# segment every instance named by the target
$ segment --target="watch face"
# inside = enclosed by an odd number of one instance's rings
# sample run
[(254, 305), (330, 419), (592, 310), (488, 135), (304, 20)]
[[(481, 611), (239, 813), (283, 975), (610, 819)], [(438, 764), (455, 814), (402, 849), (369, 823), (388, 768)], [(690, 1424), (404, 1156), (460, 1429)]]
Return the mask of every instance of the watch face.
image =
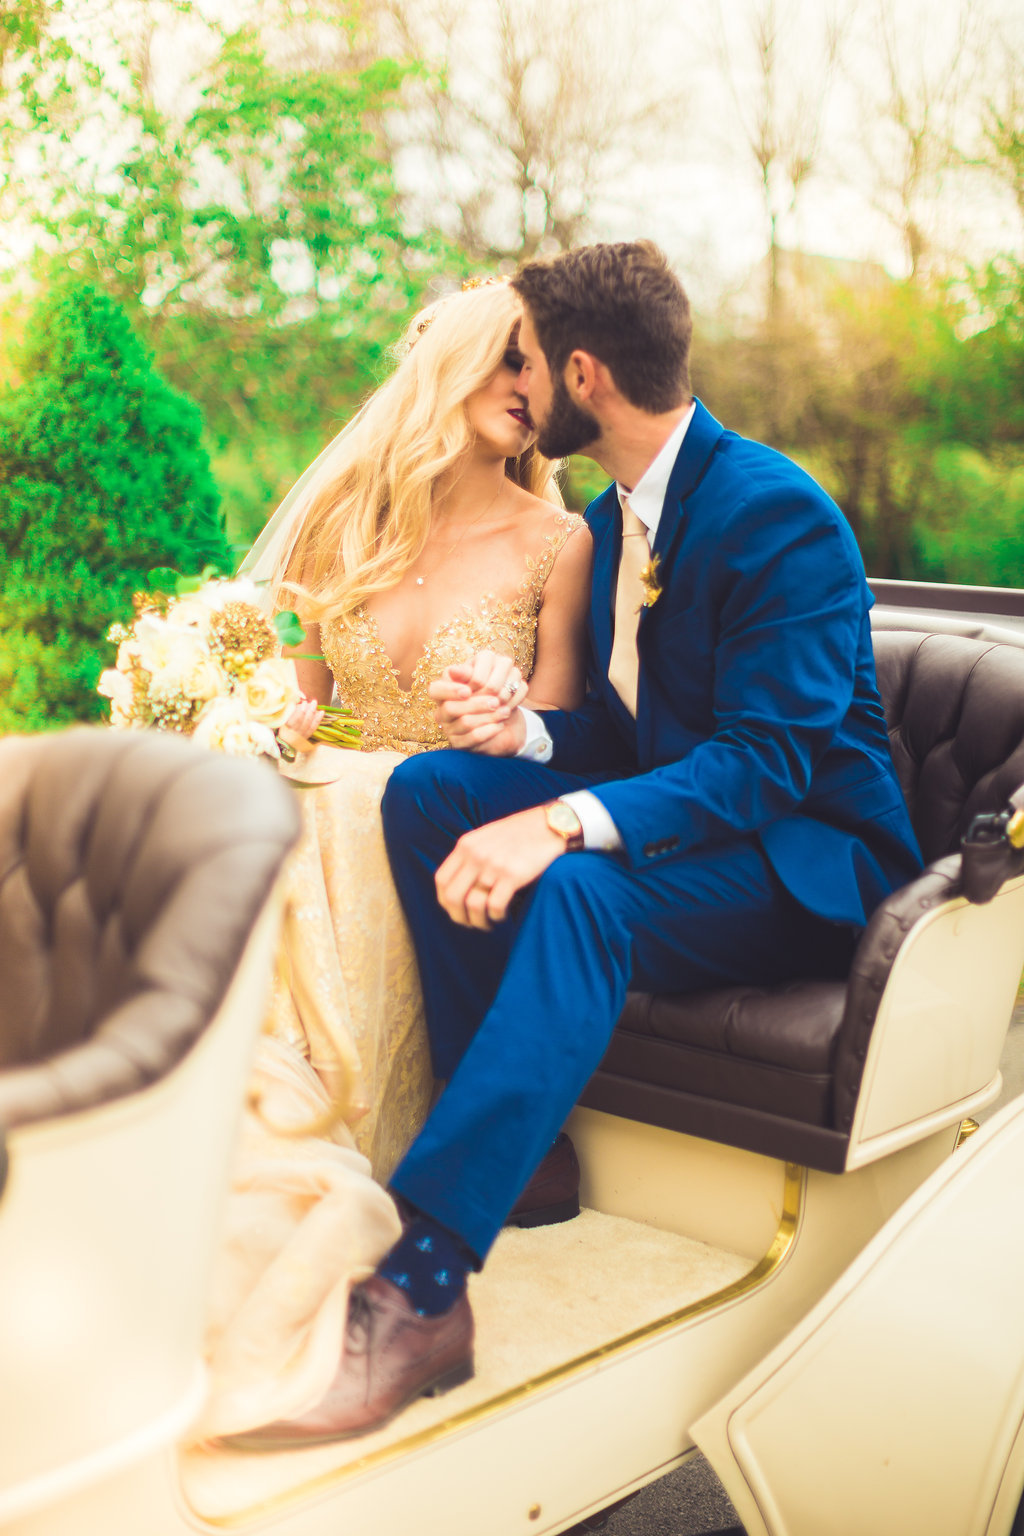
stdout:
[(582, 829), (581, 824), (578, 817), (571, 807), (560, 801), (555, 801), (546, 808), (546, 815), (549, 826), (555, 831), (567, 839), (578, 836)]

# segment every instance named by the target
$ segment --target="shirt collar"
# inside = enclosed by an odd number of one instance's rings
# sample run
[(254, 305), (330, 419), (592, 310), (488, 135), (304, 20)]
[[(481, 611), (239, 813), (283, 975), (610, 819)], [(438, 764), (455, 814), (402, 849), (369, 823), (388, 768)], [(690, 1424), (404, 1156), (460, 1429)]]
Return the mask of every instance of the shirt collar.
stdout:
[(695, 401), (678, 424), (631, 491), (617, 482), (616, 487), (620, 500), (628, 495), (631, 508), (647, 528), (651, 538), (655, 534), (661, 517), (669, 480), (685, 435), (695, 411)]

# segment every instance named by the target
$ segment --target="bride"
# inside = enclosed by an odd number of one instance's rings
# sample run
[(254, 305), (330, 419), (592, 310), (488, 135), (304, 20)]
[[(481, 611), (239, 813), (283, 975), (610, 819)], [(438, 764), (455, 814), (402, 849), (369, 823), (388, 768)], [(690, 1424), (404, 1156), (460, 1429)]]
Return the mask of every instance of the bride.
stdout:
[[(492, 280), (439, 301), (413, 320), (396, 370), (297, 487), (242, 569), (269, 580), (275, 607), (295, 609), (306, 629), (305, 642), (292, 652), (306, 700), (289, 721), (301, 783), (304, 834), (290, 864), (281, 950), (242, 1130), (212, 1308), (208, 1343), (212, 1388), (196, 1436), (225, 1436), (314, 1407), (338, 1369), (350, 1284), (366, 1276), (400, 1233), (394, 1205), (381, 1187), (421, 1125), (433, 1087), (414, 956), (387, 862), (378, 809), (387, 777), (405, 755), (445, 747), (428, 688), (448, 667), (476, 660), (476, 678), (492, 670), (505, 707), (574, 708), (581, 702), (591, 543), (582, 519), (563, 510), (551, 463), (535, 453), (533, 425), (516, 386), (520, 371), (517, 300), (510, 287)], [(334, 694), (362, 721), (362, 752), (353, 753), (308, 741)]]

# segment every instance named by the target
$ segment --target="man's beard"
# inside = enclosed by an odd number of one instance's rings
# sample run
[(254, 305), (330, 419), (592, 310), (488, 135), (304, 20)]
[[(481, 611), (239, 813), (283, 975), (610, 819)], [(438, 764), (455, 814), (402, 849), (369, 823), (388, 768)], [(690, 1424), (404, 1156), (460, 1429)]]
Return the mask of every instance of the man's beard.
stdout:
[(543, 422), (538, 424), (537, 449), (545, 458), (558, 459), (579, 452), (597, 439), (600, 434), (599, 424), (588, 412), (574, 403), (569, 395), (564, 379), (556, 374), (552, 381), (553, 386), (550, 408)]

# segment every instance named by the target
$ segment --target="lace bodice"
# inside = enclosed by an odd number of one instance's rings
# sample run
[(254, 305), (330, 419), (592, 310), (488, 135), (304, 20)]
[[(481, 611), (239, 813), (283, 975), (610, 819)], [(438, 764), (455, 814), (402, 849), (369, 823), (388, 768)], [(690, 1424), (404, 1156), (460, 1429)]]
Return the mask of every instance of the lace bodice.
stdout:
[(525, 575), (515, 599), (506, 602), (490, 592), (483, 593), (475, 606), (465, 604), (431, 633), (416, 663), (409, 689), (402, 688), (372, 616), (361, 606), (348, 624), (327, 622), (320, 633), (324, 655), (335, 679), (338, 698), (363, 722), (362, 750), (395, 750), (408, 754), (445, 747), (448, 742), (433, 720), (435, 706), (426, 689), (451, 664), (467, 660), (483, 648), (510, 655), (526, 678), (532, 674), (535, 654), (537, 619), (544, 587), (560, 548), (583, 521), (579, 515), (558, 511), (554, 514), (555, 530), (546, 536), (541, 554), (527, 559)]

